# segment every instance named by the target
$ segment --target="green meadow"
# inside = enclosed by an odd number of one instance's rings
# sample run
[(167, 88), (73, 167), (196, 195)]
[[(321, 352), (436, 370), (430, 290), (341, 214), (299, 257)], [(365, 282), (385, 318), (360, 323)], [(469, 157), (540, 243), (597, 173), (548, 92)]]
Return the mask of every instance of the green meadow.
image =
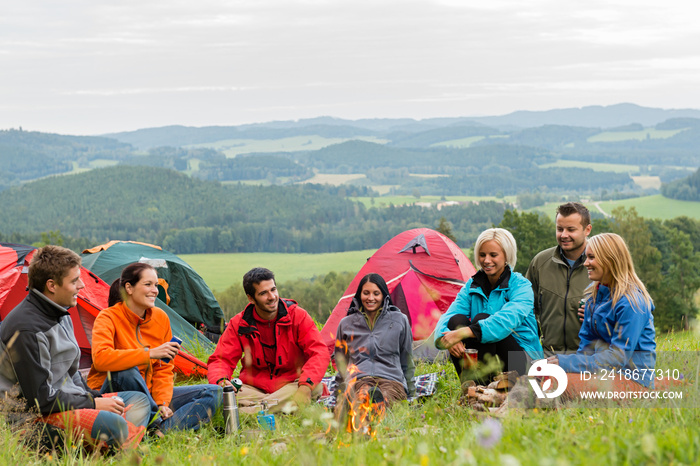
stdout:
[(223, 140), (211, 143), (206, 143), (190, 145), (185, 147), (201, 147), (215, 149), (221, 151), (228, 157), (234, 157), (239, 154), (250, 153), (281, 152), (289, 152), (313, 150), (318, 150), (328, 146), (345, 142), (352, 139), (357, 140), (361, 140), (378, 143), (384, 143), (388, 141), (369, 136), (367, 137), (343, 138), (327, 138), (315, 135), (299, 136), (276, 139), (255, 140), (253, 139), (237, 139)]
[(507, 196), (500, 198), (493, 196), (444, 196), (444, 198), (439, 196), (422, 196), (418, 197), (405, 195), (397, 196), (390, 196), (370, 197), (350, 197), (349, 199), (362, 203), (367, 207), (387, 207), (393, 204), (394, 206), (403, 205), (411, 205), (417, 203), (429, 203), (434, 204), (447, 201), (464, 202), (469, 201), (473, 202), (477, 201), (492, 201), (515, 202), (516, 196)]
[(307, 183), (326, 184), (336, 186), (342, 185), (354, 180), (366, 178), (366, 174), (336, 174), (316, 173), (313, 177), (309, 179), (302, 182), (303, 183)]
[(602, 132), (588, 138), (587, 142), (591, 143), (600, 142), (616, 142), (630, 140), (661, 139), (669, 138), (683, 131), (685, 129), (663, 130), (659, 130), (652, 128), (647, 128), (637, 131), (614, 131)]
[(637, 165), (602, 163), (589, 162), (581, 161), (560, 159), (553, 163), (551, 163), (540, 165), (540, 168), (554, 168), (558, 167), (565, 168), (587, 168), (596, 171), (600, 171), (622, 173), (639, 173), (639, 166)]
[(421, 465), (506, 465), (510, 466), (551, 465), (687, 465), (700, 463), (700, 411), (698, 407), (697, 378), (698, 368), (688, 363), (689, 356), (698, 350), (698, 334), (684, 333), (658, 335), (658, 350), (670, 354), (674, 367), (683, 370), (683, 399), (673, 401), (668, 408), (654, 407), (642, 400), (619, 401), (611, 407), (582, 406), (579, 402), (564, 403), (558, 409), (544, 406), (510, 407), (500, 412), (478, 412), (457, 402), (461, 391), (452, 363), (417, 363), (416, 374), (441, 373), (434, 395), (412, 403), (401, 402), (394, 405), (380, 422), (373, 423), (375, 437), (340, 430), (331, 412), (315, 404), (291, 415), (276, 415), (276, 431), (262, 431), (253, 416), (242, 414), (242, 434), (223, 436), (214, 429), (223, 425), (221, 415), (217, 413), (212, 424), (197, 431), (170, 432), (163, 440), (145, 439), (136, 450), (104, 458), (90, 455), (74, 444), (69, 444), (64, 453), (38, 451), (36, 447), (22, 443), (23, 435), (6, 427), (0, 430), (0, 463), (11, 465), (59, 464), (66, 465), (108, 464), (115, 465), (189, 465), (206, 466), (238, 464), (259, 466), (276, 465)]
[(697, 219), (700, 219), (700, 202), (683, 201), (666, 198), (660, 195), (655, 195), (616, 201), (603, 201), (599, 202), (600, 208), (608, 214), (616, 207), (634, 207), (642, 217), (651, 218), (657, 218), (663, 220), (669, 219), (681, 216), (685, 216)]
[(306, 279), (332, 272), (357, 272), (376, 249), (335, 253), (315, 254), (252, 253), (206, 254), (187, 254), (179, 256), (191, 266), (201, 276), (212, 290), (222, 291), (234, 284), (240, 285), (244, 274), (253, 267), (265, 267), (271, 269), (275, 274), (278, 282), (284, 282), (302, 278)]
[[(634, 207), (640, 216), (647, 218), (657, 218), (663, 220), (670, 219), (681, 216), (687, 216), (691, 218), (700, 219), (700, 202), (682, 201), (666, 198), (660, 195), (647, 196), (616, 201), (581, 201), (593, 212), (600, 212), (604, 214), (610, 215), (613, 209), (617, 207)], [(561, 202), (548, 202), (550, 203), (527, 210), (528, 212), (535, 211), (540, 211), (545, 213), (554, 220), (556, 209)]]
[(470, 137), (451, 140), (444, 141), (432, 144), (431, 143), (431, 147), (437, 147), (464, 148), (468, 148), (473, 144), (480, 141), (485, 139), (489, 139), (508, 138), (508, 135), (493, 135), (491, 136), (472, 136)]

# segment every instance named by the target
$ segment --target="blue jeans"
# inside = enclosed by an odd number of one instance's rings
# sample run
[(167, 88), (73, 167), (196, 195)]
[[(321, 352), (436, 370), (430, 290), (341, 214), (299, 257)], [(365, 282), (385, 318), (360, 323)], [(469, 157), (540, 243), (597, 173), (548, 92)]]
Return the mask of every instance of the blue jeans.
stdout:
[(174, 387), (172, 399), (169, 407), (173, 412), (173, 416), (162, 421), (159, 416), (159, 407), (153, 399), (144, 380), (136, 366), (128, 370), (109, 372), (100, 392), (105, 393), (120, 390), (132, 390), (147, 394), (150, 406), (150, 420), (163, 431), (178, 429), (182, 430), (187, 429), (197, 430), (200, 424), (209, 421), (219, 407), (222, 397), (222, 387), (210, 384)]
[(128, 431), (125, 419), (137, 426), (147, 426), (150, 415), (149, 403), (146, 395), (133, 391), (120, 391), (116, 393), (124, 400), (125, 406), (131, 406), (122, 419), (120, 415), (110, 412), (104, 411), (100, 411), (96, 417), (91, 430), (91, 437), (94, 439), (105, 438), (109, 445), (119, 445), (125, 442), (128, 435)]
[(173, 412), (173, 416), (162, 421), (161, 428), (164, 432), (171, 430), (181, 430), (188, 429), (197, 430), (202, 422), (208, 422), (214, 415), (221, 404), (222, 396), (222, 389), (219, 385), (207, 384), (183, 386), (174, 387), (172, 400), (169, 406)]

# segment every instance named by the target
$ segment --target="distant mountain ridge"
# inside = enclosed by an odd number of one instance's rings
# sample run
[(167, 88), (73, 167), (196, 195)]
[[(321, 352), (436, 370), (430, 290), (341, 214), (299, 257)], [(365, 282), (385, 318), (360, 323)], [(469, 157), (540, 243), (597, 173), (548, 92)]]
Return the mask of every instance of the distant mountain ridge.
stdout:
[(385, 118), (350, 120), (327, 116), (291, 121), (277, 121), (231, 126), (211, 126), (203, 127), (171, 126), (139, 129), (135, 131), (114, 133), (103, 135), (143, 149), (160, 146), (198, 144), (228, 139), (270, 139), (287, 137), (291, 135), (312, 134), (330, 137), (348, 137), (378, 135), (393, 133), (416, 133), (454, 126), (488, 126), (494, 128), (530, 128), (548, 125), (555, 125), (606, 129), (638, 123), (644, 126), (652, 126), (673, 118), (689, 118), (700, 119), (700, 110), (690, 109), (665, 109), (644, 107), (634, 104), (622, 103), (608, 106), (589, 106), (578, 108), (557, 109), (542, 111), (519, 111), (500, 116), (433, 118), (418, 120), (407, 118)]
[(473, 120), (489, 126), (516, 126), (525, 128), (547, 125), (557, 125), (604, 128), (610, 128), (637, 123), (647, 126), (653, 126), (666, 120), (674, 118), (700, 118), (700, 110), (690, 109), (666, 109), (643, 107), (635, 104), (623, 103), (609, 106), (588, 106), (580, 108), (556, 109), (544, 111), (518, 111), (505, 115), (473, 118)]

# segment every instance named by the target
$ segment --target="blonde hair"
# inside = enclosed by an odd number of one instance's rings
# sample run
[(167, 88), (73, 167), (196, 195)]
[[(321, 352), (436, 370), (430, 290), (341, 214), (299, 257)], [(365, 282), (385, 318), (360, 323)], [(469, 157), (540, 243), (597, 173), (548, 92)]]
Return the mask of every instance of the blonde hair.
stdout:
[[(635, 272), (632, 258), (624, 239), (619, 235), (612, 233), (602, 233), (589, 238), (587, 248), (593, 255), (600, 266), (612, 276), (611, 283), (605, 285), (610, 286), (613, 307), (624, 295), (635, 309), (641, 310), (641, 305), (645, 303), (647, 307), (651, 307), (653, 302), (645, 286)], [(586, 292), (592, 296), (595, 303), (599, 282), (593, 282)]]
[(477, 239), (474, 248), (474, 252), (475, 264), (479, 265), (479, 252), (484, 243), (492, 240), (497, 242), (503, 250), (505, 255), (506, 263), (511, 267), (509, 268), (514, 269), (517, 261), (517, 247), (516, 242), (513, 236), (509, 231), (502, 228), (491, 228), (482, 232)]

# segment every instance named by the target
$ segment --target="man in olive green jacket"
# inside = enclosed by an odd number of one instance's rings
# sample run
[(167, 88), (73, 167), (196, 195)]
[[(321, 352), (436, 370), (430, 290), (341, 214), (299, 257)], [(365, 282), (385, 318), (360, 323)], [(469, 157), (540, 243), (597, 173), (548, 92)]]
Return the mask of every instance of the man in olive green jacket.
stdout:
[(581, 322), (578, 314), (579, 304), (590, 281), (584, 264), (587, 239), (591, 231), (590, 214), (586, 207), (578, 203), (567, 203), (558, 207), (556, 218), (556, 232), (557, 246), (540, 252), (532, 259), (525, 276), (532, 282), (535, 301), (535, 312), (540, 328), (545, 355), (577, 351), (580, 341), (578, 335), (581, 326)]

